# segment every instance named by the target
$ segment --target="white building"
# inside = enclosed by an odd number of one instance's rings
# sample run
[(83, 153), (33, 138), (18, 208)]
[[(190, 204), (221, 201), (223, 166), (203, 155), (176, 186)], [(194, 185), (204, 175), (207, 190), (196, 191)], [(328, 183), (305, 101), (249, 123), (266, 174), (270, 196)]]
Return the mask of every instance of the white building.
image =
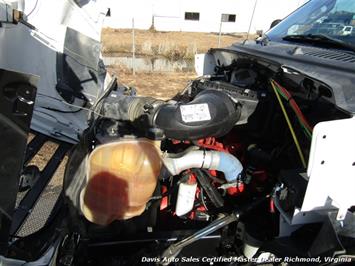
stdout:
[(113, 28), (132, 28), (132, 19), (134, 18), (135, 28), (142, 29), (149, 29), (153, 23), (156, 30), (163, 31), (181, 31), (204, 32), (219, 32), (221, 18), (223, 17), (222, 32), (226, 33), (239, 32), (247, 32), (248, 30), (255, 3), (257, 1), (254, 17), (251, 27), (251, 32), (255, 32), (258, 30), (267, 30), (273, 20), (283, 18), (292, 12), (308, 0), (207, 0), (124, 0), (108, 0), (109, 3), (111, 16), (106, 19), (105, 26)]

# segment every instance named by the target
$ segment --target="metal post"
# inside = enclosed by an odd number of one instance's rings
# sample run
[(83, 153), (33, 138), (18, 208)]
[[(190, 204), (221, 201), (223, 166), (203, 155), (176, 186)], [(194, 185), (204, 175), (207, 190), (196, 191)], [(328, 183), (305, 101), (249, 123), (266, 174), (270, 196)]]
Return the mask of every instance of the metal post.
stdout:
[(251, 18), (248, 30), (247, 37), (246, 39), (248, 40), (249, 38), (249, 36), (253, 20), (255, 12), (257, 5), (258, 0), (255, 0), (255, 2)]
[(218, 48), (220, 48), (221, 41), (221, 37), (222, 23), (222, 18), (221, 18), (219, 30), (218, 43)]
[(132, 18), (132, 70), (134, 76), (135, 74), (135, 31), (134, 18)]

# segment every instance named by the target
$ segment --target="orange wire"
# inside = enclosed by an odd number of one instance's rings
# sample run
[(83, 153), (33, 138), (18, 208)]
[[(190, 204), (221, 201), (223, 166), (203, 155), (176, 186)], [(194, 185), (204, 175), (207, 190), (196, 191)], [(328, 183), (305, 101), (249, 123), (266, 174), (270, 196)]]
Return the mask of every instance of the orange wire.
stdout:
[(273, 79), (273, 81), (282, 91), (285, 95), (290, 104), (294, 109), (294, 110), (298, 116), (302, 121), (309, 131), (313, 132), (313, 128), (312, 128), (307, 120), (300, 109), (296, 102), (293, 98), (291, 94), (283, 87), (275, 81)]

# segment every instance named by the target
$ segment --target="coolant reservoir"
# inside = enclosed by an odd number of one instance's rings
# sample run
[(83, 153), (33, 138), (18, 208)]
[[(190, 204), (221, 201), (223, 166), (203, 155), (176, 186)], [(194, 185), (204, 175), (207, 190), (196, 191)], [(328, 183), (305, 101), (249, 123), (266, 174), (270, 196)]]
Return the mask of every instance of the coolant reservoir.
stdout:
[(115, 220), (122, 220), (131, 218), (140, 215), (145, 210), (146, 204), (152, 195), (155, 189), (162, 164), (159, 150), (155, 142), (145, 139), (138, 139), (134, 140), (126, 140), (102, 145), (93, 150), (88, 159), (87, 185), (81, 193), (81, 210), (85, 217), (90, 221), (97, 224), (106, 225)]

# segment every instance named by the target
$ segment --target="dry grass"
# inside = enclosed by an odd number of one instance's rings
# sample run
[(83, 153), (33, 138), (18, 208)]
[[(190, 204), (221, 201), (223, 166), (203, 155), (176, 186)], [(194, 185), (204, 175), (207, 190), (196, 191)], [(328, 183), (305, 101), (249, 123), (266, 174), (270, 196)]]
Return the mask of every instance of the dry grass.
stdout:
[(155, 97), (164, 100), (169, 99), (175, 95), (185, 87), (188, 82), (196, 77), (196, 74), (192, 72), (163, 72), (159, 73), (155, 72), (140, 72), (133, 75), (131, 70), (128, 69), (121, 66), (110, 66), (108, 69), (109, 72), (118, 76), (119, 81), (124, 84), (131, 87), (136, 87), (138, 95)]
[[(210, 48), (217, 47), (218, 43), (218, 34), (212, 33), (182, 32), (160, 32), (148, 30), (135, 30), (136, 54), (138, 55), (151, 56), (163, 56), (172, 59), (192, 59), (196, 53), (206, 53)], [(132, 34), (131, 30), (105, 28), (102, 33), (102, 41), (103, 45), (102, 50), (104, 54), (122, 54), (132, 53)], [(221, 47), (226, 47), (236, 42), (240, 42), (244, 40), (246, 36), (245, 34), (237, 34), (233, 35), (222, 35), (221, 40)]]

